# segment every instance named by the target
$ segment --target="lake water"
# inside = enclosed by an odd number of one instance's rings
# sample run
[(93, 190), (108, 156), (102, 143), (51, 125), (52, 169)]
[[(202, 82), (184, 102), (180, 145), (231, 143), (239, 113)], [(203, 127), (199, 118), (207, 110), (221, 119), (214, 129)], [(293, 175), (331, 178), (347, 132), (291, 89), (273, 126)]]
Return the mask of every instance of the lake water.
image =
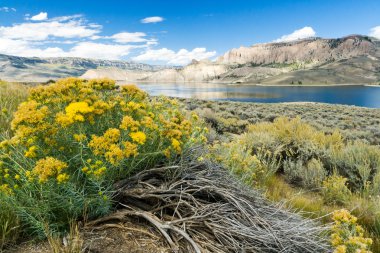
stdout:
[(194, 98), (210, 100), (222, 100), (246, 102), (260, 102), (265, 103), (288, 102), (316, 102), (351, 105), (375, 108), (380, 108), (380, 87), (374, 87), (357, 85), (353, 86), (267, 86), (245, 85), (233, 85), (201, 83), (197, 84), (150, 84), (144, 83), (137, 85), (152, 95), (163, 95), (184, 98)]

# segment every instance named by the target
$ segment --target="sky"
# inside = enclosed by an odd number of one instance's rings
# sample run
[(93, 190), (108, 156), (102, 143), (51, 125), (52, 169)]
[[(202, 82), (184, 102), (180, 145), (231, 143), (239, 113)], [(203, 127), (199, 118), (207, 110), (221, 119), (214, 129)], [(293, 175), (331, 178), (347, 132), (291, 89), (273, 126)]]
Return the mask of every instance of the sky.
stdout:
[(213, 60), (232, 48), (260, 43), (288, 41), (311, 37), (335, 38), (353, 34), (369, 35), (380, 39), (380, 0), (226, 0), (140, 0), (136, 1), (124, 0), (91, 1), (87, 0), (65, 1), (37, 0), (0, 0), (0, 54), (23, 56), (54, 57), (79, 57), (116, 60), (129, 60), (151, 64), (186, 65), (193, 59), (201, 60), (206, 58)]

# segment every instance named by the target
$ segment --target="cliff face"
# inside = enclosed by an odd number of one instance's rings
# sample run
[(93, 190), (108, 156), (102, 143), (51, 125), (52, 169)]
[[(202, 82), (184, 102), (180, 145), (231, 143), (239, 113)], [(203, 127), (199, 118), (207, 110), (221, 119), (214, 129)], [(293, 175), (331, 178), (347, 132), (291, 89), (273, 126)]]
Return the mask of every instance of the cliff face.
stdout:
[(236, 49), (232, 49), (219, 58), (216, 62), (223, 64), (244, 64), (249, 63), (258, 65), (279, 63), (279, 64), (300, 62), (318, 64), (330, 61), (335, 61), (368, 54), (374, 54), (377, 46), (370, 38), (361, 36), (350, 36), (340, 39), (320, 39), (316, 38), (304, 40), (285, 43), (276, 43), (260, 44), (249, 47), (243, 47)]

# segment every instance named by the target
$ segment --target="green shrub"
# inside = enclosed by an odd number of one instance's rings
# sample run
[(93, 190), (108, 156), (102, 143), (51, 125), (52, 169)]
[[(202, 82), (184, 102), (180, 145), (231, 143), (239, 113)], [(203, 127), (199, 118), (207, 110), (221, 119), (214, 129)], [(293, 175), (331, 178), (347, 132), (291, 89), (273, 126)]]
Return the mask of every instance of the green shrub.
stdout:
[(268, 150), (280, 164), (278, 172), (283, 172), (288, 180), (299, 185), (310, 188), (318, 188), (326, 175), (332, 175), (334, 168), (341, 175), (347, 178), (347, 186), (353, 191), (357, 191), (363, 194), (371, 186), (375, 175), (380, 169), (380, 151), (379, 147), (370, 145), (361, 141), (358, 141), (345, 143), (341, 134), (337, 131), (326, 133), (315, 129), (308, 124), (301, 121), (300, 118), (290, 119), (282, 117), (275, 119), (273, 123), (260, 123), (249, 126), (247, 133), (240, 137), (244, 144), (251, 148), (252, 152), (258, 156), (259, 150)]
[(371, 192), (370, 193), (375, 196), (380, 196), (380, 170), (378, 170), (376, 174), (374, 176), (372, 182), (372, 184), (370, 188)]
[(238, 142), (223, 143), (221, 144), (217, 143), (210, 148), (212, 159), (214, 159), (232, 172), (236, 176), (240, 178), (244, 183), (256, 186), (265, 182), (267, 178), (274, 174), (277, 168), (274, 164), (272, 167), (265, 164), (266, 161), (270, 162), (269, 156), (266, 160), (262, 159), (264, 158), (262, 156), (260, 160), (256, 155), (252, 154), (250, 149), (248, 149), (242, 142), (236, 141)]
[(319, 189), (322, 185), (322, 183), (326, 177), (326, 171), (322, 164), (320, 160), (313, 158), (304, 165), (301, 160), (295, 162), (289, 160), (284, 162), (284, 167), (285, 177), (291, 182), (303, 187), (311, 189)]
[(286, 159), (296, 160), (300, 159), (305, 162), (305, 163), (313, 158), (320, 159), (325, 158), (329, 150), (339, 150), (343, 145), (343, 139), (341, 135), (338, 131), (335, 131), (331, 134), (326, 134), (323, 132), (315, 129), (306, 123), (302, 122), (300, 118), (289, 119), (287, 118), (281, 117), (275, 119), (273, 123), (259, 123), (248, 127), (248, 131), (245, 137), (251, 144), (252, 147), (262, 146), (261, 136), (265, 136), (266, 144), (265, 142), (266, 147), (279, 154), (278, 160), (279, 159), (287, 160)]
[(302, 160), (293, 161), (291, 160), (286, 160), (285, 162), (284, 160), (283, 166), (286, 179), (290, 182), (297, 185), (301, 186), (302, 184), (302, 175), (305, 170)]
[(338, 152), (332, 152), (331, 157), (330, 166), (336, 167), (340, 174), (348, 178), (348, 181), (351, 188), (362, 191), (365, 188), (366, 184), (372, 180), (374, 175), (380, 170), (380, 150), (378, 147), (369, 145), (360, 141), (356, 141), (349, 143), (343, 148)]
[(113, 80), (97, 80), (85, 81), (80, 79), (71, 78), (61, 80), (51, 86), (42, 86), (31, 90), (28, 100), (19, 106), (11, 125), (16, 135), (0, 144), (0, 157), (4, 166), (0, 181), (2, 192), (8, 196), (23, 225), (35, 236), (46, 237), (46, 224), (50, 231), (68, 231), (69, 223), (82, 217), (94, 218), (106, 214), (112, 207), (113, 185), (117, 180), (124, 179), (141, 170), (174, 162), (180, 154), (191, 146), (205, 142), (204, 130), (198, 116), (188, 114), (179, 108), (176, 101), (161, 97), (149, 99), (146, 93), (131, 85), (125, 86), (118, 90)]

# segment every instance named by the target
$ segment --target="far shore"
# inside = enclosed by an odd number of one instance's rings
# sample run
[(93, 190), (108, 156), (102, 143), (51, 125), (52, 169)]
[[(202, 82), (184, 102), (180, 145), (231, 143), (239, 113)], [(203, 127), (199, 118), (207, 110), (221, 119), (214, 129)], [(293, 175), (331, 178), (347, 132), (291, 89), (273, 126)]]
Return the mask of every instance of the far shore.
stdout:
[[(128, 84), (164, 84), (162, 85), (169, 84), (187, 84), (191, 85), (198, 84), (223, 85), (234, 86), (251, 86), (274, 87), (323, 87), (346, 86), (357, 86), (376, 87), (380, 87), (380, 85), (376, 84), (362, 83), (353, 83), (331, 84), (326, 84), (322, 83), (318, 84), (307, 83), (301, 84), (279, 84), (247, 83), (230, 83), (224, 82), (226, 83), (220, 82), (221, 83), (215, 82), (161, 82), (139, 81), (117, 80), (115, 80), (119, 85)], [(10, 83), (16, 83), (28, 85), (32, 85), (34, 86), (40, 84), (47, 84), (47, 81), (11, 81), (3, 80)], [(53, 80), (48, 80), (51, 81)]]

